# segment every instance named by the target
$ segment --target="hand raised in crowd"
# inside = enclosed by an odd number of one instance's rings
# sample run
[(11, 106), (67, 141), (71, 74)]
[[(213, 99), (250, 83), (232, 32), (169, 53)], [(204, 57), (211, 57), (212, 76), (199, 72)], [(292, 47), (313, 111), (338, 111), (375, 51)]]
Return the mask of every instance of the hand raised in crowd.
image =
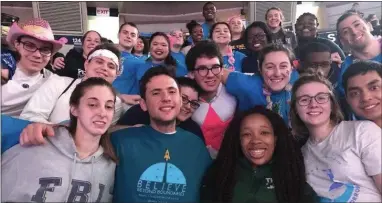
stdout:
[(45, 142), (44, 136), (54, 136), (54, 132), (53, 125), (46, 124), (40, 123), (32, 123), (27, 126), (22, 132), (20, 136), (20, 140), (19, 141), (22, 146), (32, 145), (36, 145), (45, 144), (46, 140)]
[(58, 57), (54, 59), (53, 64), (53, 69), (63, 69), (65, 66), (64, 57)]
[(338, 64), (338, 65), (342, 64), (342, 60), (341, 57), (338, 52), (333, 53), (331, 54), (331, 58), (332, 62), (334, 62)]
[(122, 99), (122, 101), (125, 103), (130, 105), (134, 105), (139, 104), (139, 102), (141, 98), (139, 95), (132, 95), (122, 94), (118, 96)]

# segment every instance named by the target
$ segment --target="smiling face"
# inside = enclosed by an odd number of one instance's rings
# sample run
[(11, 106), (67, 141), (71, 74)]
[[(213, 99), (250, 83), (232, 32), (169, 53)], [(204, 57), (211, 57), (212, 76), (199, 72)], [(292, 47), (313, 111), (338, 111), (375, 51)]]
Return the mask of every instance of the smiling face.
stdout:
[(194, 27), (191, 34), (192, 39), (194, 43), (201, 41), (203, 38), (203, 30), (202, 26), (198, 25), (196, 27), (195, 25), (195, 29)]
[[(19, 61), (18, 62), (22, 68), (24, 70), (28, 72), (29, 73), (34, 74), (39, 72), (48, 64), (50, 59), (51, 59), (52, 49), (53, 47), (51, 43), (46, 42), (30, 37), (25, 36), (20, 39), (20, 42), (15, 42), (15, 47), (17, 51), (20, 55), (21, 56)], [(41, 50), (36, 50), (38, 48)]]
[(313, 39), (316, 37), (317, 33), (317, 29), (318, 23), (314, 17), (310, 15), (306, 15), (300, 19), (296, 24), (295, 29), (296, 27), (296, 33), (297, 37), (301, 37), (306, 38)]
[(229, 22), (229, 23), (232, 33), (238, 34), (242, 32), (243, 30), (243, 23), (240, 17), (236, 17), (232, 18)]
[(86, 56), (90, 53), (89, 52), (93, 50), (96, 46), (101, 44), (101, 39), (98, 33), (94, 32), (89, 32), (86, 36), (84, 40), (83, 45), (82, 45), (85, 56)]
[(266, 55), (264, 59), (263, 64), (261, 64), (261, 74), (264, 80), (265, 85), (272, 91), (274, 92), (278, 92), (283, 90), (289, 82), (292, 70), (292, 67), (288, 56), (285, 52), (281, 51), (274, 51), (276, 52), (271, 52)]
[[(73, 116), (77, 117), (77, 128), (76, 132), (86, 132), (94, 136), (100, 136), (104, 134), (110, 126), (111, 124), (114, 113), (114, 109), (115, 97), (111, 90), (107, 87), (103, 86), (93, 86), (85, 90), (85, 93), (80, 100), (79, 106), (77, 107), (71, 106), (70, 111)], [(102, 94), (99, 93), (102, 92)]]
[(219, 24), (217, 25), (216, 25), (212, 33), (212, 39), (215, 43), (220, 44), (229, 44), (231, 41), (231, 34), (228, 26), (224, 24)]
[[(203, 57), (199, 57), (201, 58), (197, 58), (195, 65), (195, 70), (191, 72), (190, 73), (190, 77), (196, 81), (198, 85), (202, 88), (202, 90), (208, 93), (213, 93), (217, 91), (222, 79), (222, 76), (221, 65), (219, 61), (218, 57), (211, 58)], [(207, 74), (204, 73), (208, 71)], [(207, 69), (211, 69), (211, 70), (207, 70)], [(216, 74), (213, 73), (218, 73)]]
[(382, 119), (382, 110), (381, 105), (382, 91), (381, 93), (382, 82), (381, 78), (376, 71), (370, 71), (363, 74), (357, 75), (348, 79), (348, 83), (346, 99), (352, 109), (357, 115), (369, 120), (376, 121)]
[(215, 19), (216, 15), (216, 7), (212, 4), (208, 4), (203, 7), (203, 15), (206, 21), (211, 21)]
[(278, 10), (273, 9), (271, 10), (267, 13), (267, 17), (266, 22), (269, 28), (273, 29), (279, 27), (280, 27), (280, 23), (282, 22), (282, 13)]
[(135, 45), (137, 41), (138, 37), (138, 32), (137, 28), (134, 27), (127, 24), (123, 26), (119, 34), (118, 35), (119, 44), (126, 49), (132, 49)]
[(252, 164), (253, 168), (254, 167), (260, 166), (268, 163), (272, 158), (275, 148), (277, 138), (275, 137), (272, 125), (268, 119), (264, 116), (260, 114), (253, 114), (246, 117), (242, 122), (240, 128), (240, 138), (241, 148), (244, 155)]
[(142, 53), (144, 48), (144, 44), (142, 39), (140, 38), (138, 38), (137, 41), (136, 46), (135, 44), (134, 49), (135, 53)]
[(355, 15), (353, 15), (348, 17), (341, 22), (339, 23), (338, 28), (341, 43), (344, 45), (356, 50), (362, 50), (369, 44), (372, 39), (373, 38), (367, 25), (364, 20), (362, 20), (359, 16)]
[(181, 97), (177, 83), (174, 79), (166, 75), (153, 76), (146, 85), (145, 99), (140, 101), (141, 108), (145, 111), (149, 111), (150, 119), (158, 125), (165, 125), (170, 124), (175, 121), (176, 118), (179, 113), (182, 104)]
[[(297, 113), (300, 118), (304, 124), (308, 127), (315, 127), (324, 125), (330, 123), (330, 117), (332, 109), (331, 99), (326, 96), (330, 91), (328, 87), (322, 83), (316, 82), (313, 82), (302, 85), (296, 92), (296, 107)], [(311, 98), (311, 101), (309, 102), (310, 97), (316, 97), (317, 98)]]
[(262, 28), (258, 27), (252, 27), (248, 32), (248, 41), (247, 39), (248, 48), (252, 50), (253, 51), (260, 51), (267, 43), (267, 39), (266, 34)]
[(165, 37), (161, 36), (155, 36), (152, 41), (150, 45), (150, 56), (155, 60), (159, 61), (163, 60), (168, 56), (169, 52), (169, 44)]
[(89, 61), (87, 60), (84, 65), (85, 69), (85, 77), (87, 78), (96, 77), (100, 77), (111, 83), (116, 79), (117, 75), (117, 66), (110, 58), (102, 56), (96, 56)]
[(181, 89), (182, 99), (182, 106), (179, 114), (177, 117), (179, 121), (184, 121), (190, 118), (195, 111), (196, 110), (195, 106), (190, 103), (198, 103), (198, 97), (199, 95), (197, 91), (190, 87), (184, 86), (179, 89)]

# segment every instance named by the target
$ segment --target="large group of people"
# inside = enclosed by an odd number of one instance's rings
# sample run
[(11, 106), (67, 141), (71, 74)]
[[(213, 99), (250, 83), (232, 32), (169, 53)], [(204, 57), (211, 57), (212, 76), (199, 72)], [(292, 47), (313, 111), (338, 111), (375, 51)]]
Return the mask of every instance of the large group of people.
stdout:
[[(13, 23), (6, 37), (7, 46), (2, 48), (1, 62), (2, 177), (1, 202), (269, 202), (307, 203), (330, 202), (382, 202), (382, 107), (382, 39), (374, 36), (369, 24), (375, 24), (375, 15), (365, 19), (357, 11), (347, 10), (338, 20), (336, 26), (340, 46), (329, 40), (318, 37), (318, 19), (313, 13), (303, 13), (296, 21), (295, 32), (284, 30), (282, 9), (274, 7), (268, 9), (264, 21), (256, 21), (245, 27), (240, 16), (234, 16), (223, 22), (216, 18), (216, 7), (213, 2), (207, 2), (203, 7), (204, 24), (200, 24), (193, 20), (186, 25), (190, 36), (185, 38), (182, 30), (153, 33), (148, 41), (139, 34), (138, 26), (131, 22), (122, 23), (118, 32), (119, 44), (112, 43), (92, 29), (84, 34), (81, 48), (75, 47), (65, 55), (59, 53), (66, 40), (56, 40), (48, 22), (37, 17), (24, 24)], [(349, 48), (351, 54), (346, 54), (341, 47)]]

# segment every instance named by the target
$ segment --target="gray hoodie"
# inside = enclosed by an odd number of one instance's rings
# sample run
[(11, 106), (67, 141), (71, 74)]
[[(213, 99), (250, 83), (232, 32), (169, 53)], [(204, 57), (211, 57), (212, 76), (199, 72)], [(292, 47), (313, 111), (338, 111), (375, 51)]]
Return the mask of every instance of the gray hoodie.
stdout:
[(103, 155), (103, 149), (101, 146), (92, 156), (82, 160), (78, 158), (74, 141), (67, 129), (63, 127), (60, 127), (55, 130), (55, 136), (47, 138), (47, 143), (43, 145), (27, 147), (15, 146), (3, 153), (2, 158), (1, 202), (111, 202), (112, 198), (112, 188), (114, 183), (115, 163)]

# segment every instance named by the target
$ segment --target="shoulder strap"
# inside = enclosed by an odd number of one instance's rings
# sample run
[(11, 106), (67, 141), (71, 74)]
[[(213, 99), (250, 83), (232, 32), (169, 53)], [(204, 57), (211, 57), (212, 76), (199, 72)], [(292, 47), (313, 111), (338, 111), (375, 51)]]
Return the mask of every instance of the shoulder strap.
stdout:
[(73, 79), (71, 82), (61, 94), (58, 98), (60, 98), (66, 91), (67, 93), (67, 91), (72, 85), (75, 81), (77, 79)]

